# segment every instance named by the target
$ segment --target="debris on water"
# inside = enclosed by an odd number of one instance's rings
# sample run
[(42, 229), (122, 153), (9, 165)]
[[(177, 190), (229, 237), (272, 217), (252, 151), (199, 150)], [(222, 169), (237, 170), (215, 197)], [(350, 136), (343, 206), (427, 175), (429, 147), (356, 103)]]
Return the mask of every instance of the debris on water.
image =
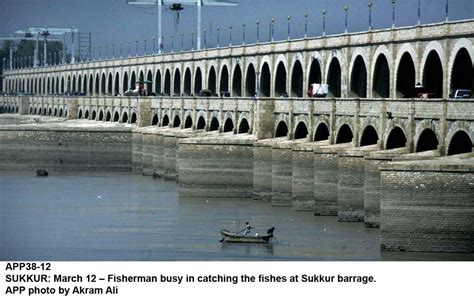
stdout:
[(36, 172), (36, 176), (39, 177), (46, 177), (48, 176), (48, 172), (44, 169), (37, 169)]
[(294, 222), (294, 219), (289, 220), (292, 222)]
[(326, 228), (324, 228), (323, 231), (326, 231)]
[(102, 197), (99, 195), (97, 195), (97, 199), (101, 199)]

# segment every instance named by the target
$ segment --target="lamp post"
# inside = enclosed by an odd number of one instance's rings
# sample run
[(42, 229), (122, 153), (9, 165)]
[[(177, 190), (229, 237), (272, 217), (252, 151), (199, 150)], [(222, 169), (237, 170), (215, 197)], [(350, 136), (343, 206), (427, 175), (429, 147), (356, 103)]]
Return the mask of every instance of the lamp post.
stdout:
[(156, 47), (156, 43), (155, 42), (156, 38), (154, 36), (153, 38), (153, 43), (152, 41), (153, 48), (152, 49), (152, 53), (155, 53)]
[(135, 53), (137, 57), (138, 55), (138, 40), (136, 40), (136, 53)]
[(417, 12), (417, 18), (418, 16), (417, 24), (420, 25), (421, 23), (421, 0), (416, 1), (418, 2), (417, 5), (418, 3)]
[(347, 35), (348, 31), (348, 12), (349, 8), (346, 4), (344, 7), (345, 17), (345, 32)]
[(372, 30), (372, 9), (373, 3), (371, 2), (368, 3), (369, 20), (369, 31)]
[(92, 60), (95, 61), (96, 59), (96, 54), (95, 47), (93, 47), (92, 50)]
[(108, 59), (108, 45), (106, 45), (105, 48), (105, 59)]
[(184, 50), (184, 33), (181, 33), (181, 52), (185, 51)]
[(304, 38), (307, 38), (308, 26), (308, 14), (306, 11), (304, 15), (305, 19), (304, 35)]
[(229, 47), (233, 46), (232, 45), (232, 25), (229, 25)]
[(291, 27), (290, 28), (291, 24), (291, 16), (288, 16), (287, 18), (288, 22), (287, 27), (287, 37), (288, 41), (290, 39)]
[(446, 0), (445, 5), (445, 21), (447, 22), (449, 19), (449, 0)]
[(326, 10), (323, 9), (322, 11), (323, 25), (323, 34), (321, 35), (325, 36), (326, 34)]
[(131, 55), (131, 41), (129, 41), (128, 44), (128, 57), (132, 56)]
[(203, 33), (204, 37), (203, 35), (204, 41), (204, 48), (207, 49), (207, 39), (206, 35), (207, 31), (206, 28), (204, 28)]
[(144, 39), (144, 54), (146, 57), (147, 53), (147, 39)]
[(219, 35), (220, 31), (220, 27), (215, 28), (217, 29), (217, 48), (219, 48), (220, 38), (220, 33)]
[(273, 43), (274, 39), (274, 27), (275, 19), (273, 18), (272, 17), (270, 25), (271, 29), (271, 40)]
[(191, 34), (191, 49), (193, 52), (194, 48), (194, 31), (192, 31)]
[(260, 22), (258, 19), (256, 22), (256, 42), (258, 45), (259, 41), (259, 28)]
[(171, 37), (171, 52), (174, 52), (174, 35), (173, 34), (169, 37)]
[[(99, 55), (98, 57), (100, 61), (101, 59), (101, 46), (98, 47)], [(65, 61), (65, 56), (63, 53), (63, 61)]]
[(246, 25), (244, 22), (242, 25), (242, 44), (245, 45), (246, 41), (245, 42), (246, 36)]
[(120, 42), (120, 58), (122, 58), (123, 50), (123, 44), (124, 43)]
[(116, 58), (115, 57), (115, 44), (112, 44), (112, 59)]
[(392, 6), (392, 28), (395, 28), (395, 8), (396, 0), (391, 0)]

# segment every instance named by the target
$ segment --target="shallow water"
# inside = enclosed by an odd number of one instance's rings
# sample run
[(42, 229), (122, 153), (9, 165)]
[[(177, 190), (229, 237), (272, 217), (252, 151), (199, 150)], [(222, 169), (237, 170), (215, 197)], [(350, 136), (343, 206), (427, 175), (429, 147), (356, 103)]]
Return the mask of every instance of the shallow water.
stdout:
[[(189, 198), (177, 198), (177, 183), (128, 173), (57, 173), (45, 178), (38, 178), (31, 172), (0, 172), (0, 260), (165, 260), (390, 260), (474, 260), (474, 254), (400, 253), (382, 253), (379, 249), (379, 230), (364, 228), (363, 223), (339, 223), (336, 217), (313, 216), (310, 212), (295, 212), (286, 207), (271, 207), (268, 203), (252, 200)], [(246, 221), (250, 221), (256, 232), (264, 233), (271, 225), (276, 227), (273, 244), (238, 244), (220, 243), (219, 229), (240, 230)]]

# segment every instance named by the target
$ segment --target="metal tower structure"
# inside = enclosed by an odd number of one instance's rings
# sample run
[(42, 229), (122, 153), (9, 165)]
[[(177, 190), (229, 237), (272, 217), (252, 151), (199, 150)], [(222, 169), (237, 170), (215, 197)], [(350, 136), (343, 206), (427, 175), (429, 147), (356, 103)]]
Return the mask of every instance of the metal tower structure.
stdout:
[(148, 0), (126, 0), (127, 4), (138, 5), (157, 5), (158, 21), (158, 34), (157, 38), (158, 42), (158, 53), (161, 53), (162, 43), (162, 5), (170, 5), (176, 11), (178, 7), (185, 6), (197, 6), (197, 29), (196, 27), (197, 40), (196, 44), (197, 46), (197, 50), (201, 50), (201, 31), (202, 33), (201, 24), (202, 6), (237, 6), (238, 2), (235, 0)]

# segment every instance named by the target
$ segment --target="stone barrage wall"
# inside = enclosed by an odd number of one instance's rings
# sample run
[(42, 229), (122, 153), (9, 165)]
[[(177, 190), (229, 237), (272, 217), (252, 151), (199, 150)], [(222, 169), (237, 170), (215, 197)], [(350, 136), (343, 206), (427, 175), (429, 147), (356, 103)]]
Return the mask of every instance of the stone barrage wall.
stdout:
[(74, 123), (19, 125), (0, 126), (0, 137), (2, 141), (0, 147), (0, 168), (4, 170), (26, 170), (45, 169), (49, 171), (130, 171), (132, 167), (132, 135), (131, 128), (123, 127), (98, 127), (97, 122), (92, 125), (82, 125)]
[(179, 175), (179, 195), (183, 197), (205, 197), (228, 198), (251, 198), (253, 195), (253, 173), (254, 165), (253, 144), (255, 141), (254, 137), (249, 135), (229, 135), (229, 137), (224, 137), (214, 138), (210, 137), (204, 138), (190, 138), (181, 140), (179, 144), (179, 163), (178, 167)]
[(381, 175), (382, 182), (381, 211), (381, 249), (393, 251), (421, 251), (444, 252), (474, 252), (474, 160), (470, 158), (453, 163), (452, 161), (443, 165), (442, 161), (436, 161), (393, 163), (382, 168)]

